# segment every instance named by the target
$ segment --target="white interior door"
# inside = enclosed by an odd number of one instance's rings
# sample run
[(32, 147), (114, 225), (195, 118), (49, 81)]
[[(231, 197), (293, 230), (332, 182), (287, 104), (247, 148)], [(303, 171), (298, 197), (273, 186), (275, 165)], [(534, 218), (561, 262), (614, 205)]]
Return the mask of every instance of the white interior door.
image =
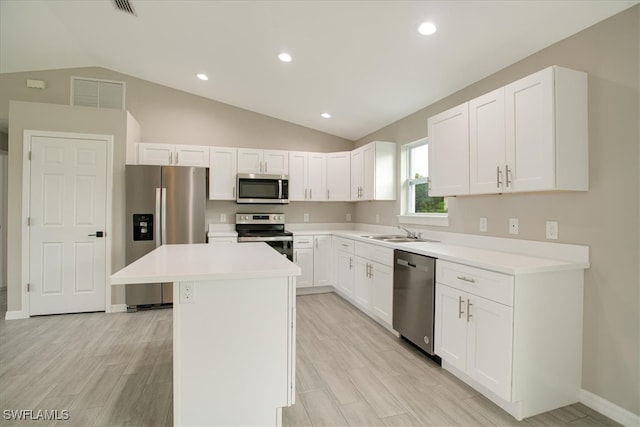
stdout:
[(107, 171), (107, 140), (32, 135), (31, 139), (29, 237), (29, 297), (30, 315), (96, 311), (105, 311), (106, 259), (106, 240), (96, 232), (105, 232), (106, 227)]

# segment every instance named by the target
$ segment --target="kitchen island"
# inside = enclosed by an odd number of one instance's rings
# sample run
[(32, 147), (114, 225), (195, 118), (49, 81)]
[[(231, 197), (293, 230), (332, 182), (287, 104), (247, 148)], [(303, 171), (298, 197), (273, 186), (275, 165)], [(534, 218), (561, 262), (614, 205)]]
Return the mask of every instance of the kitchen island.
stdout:
[(295, 277), (301, 274), (301, 269), (264, 243), (227, 243), (214, 245), (201, 244), (163, 245), (111, 276), (111, 285), (165, 282), (173, 282), (173, 409), (175, 426), (232, 425), (279, 425), (281, 421), (281, 408), (294, 404), (295, 386)]

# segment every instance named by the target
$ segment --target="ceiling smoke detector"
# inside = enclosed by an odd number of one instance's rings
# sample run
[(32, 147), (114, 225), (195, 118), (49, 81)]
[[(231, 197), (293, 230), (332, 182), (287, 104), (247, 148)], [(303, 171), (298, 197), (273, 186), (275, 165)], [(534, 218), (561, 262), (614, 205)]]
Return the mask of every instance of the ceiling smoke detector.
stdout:
[(134, 15), (136, 15), (131, 4), (129, 0), (112, 0), (113, 5), (114, 4), (115, 8), (124, 12)]

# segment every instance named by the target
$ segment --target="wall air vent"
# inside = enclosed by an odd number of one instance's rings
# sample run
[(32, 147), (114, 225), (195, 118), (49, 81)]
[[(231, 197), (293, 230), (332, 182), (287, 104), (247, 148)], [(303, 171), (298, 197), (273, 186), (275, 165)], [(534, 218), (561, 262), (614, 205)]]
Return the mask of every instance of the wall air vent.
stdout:
[(129, 0), (112, 0), (112, 2), (116, 8), (117, 9), (130, 14), (135, 15), (136, 15), (131, 4)]
[(102, 108), (125, 109), (125, 82), (103, 80), (81, 77), (71, 77), (71, 105), (78, 106), (86, 106)]

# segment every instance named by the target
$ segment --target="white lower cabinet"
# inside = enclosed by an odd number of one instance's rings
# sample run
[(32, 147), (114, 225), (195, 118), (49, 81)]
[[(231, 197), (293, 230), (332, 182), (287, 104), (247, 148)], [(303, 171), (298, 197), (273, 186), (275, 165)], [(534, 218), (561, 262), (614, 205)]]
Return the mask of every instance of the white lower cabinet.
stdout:
[[(386, 328), (391, 329), (392, 325), (393, 269), (393, 249), (371, 244), (355, 242), (354, 252), (355, 256), (351, 254), (338, 255), (338, 277), (337, 288), (360, 309)], [(344, 278), (340, 277), (341, 270), (340, 265), (341, 261), (344, 269), (343, 274)], [(346, 270), (348, 260), (350, 269)], [(348, 282), (349, 278), (353, 282)]]
[(300, 267), (302, 271), (302, 275), (297, 278), (297, 288), (308, 288), (316, 286), (331, 286), (331, 281), (333, 268), (332, 245), (332, 235), (303, 235), (294, 237), (294, 263)]
[(584, 270), (555, 271), (510, 275), (438, 259), (436, 266), (435, 353), (442, 358), (442, 366), (467, 383), (519, 420), (577, 402), (580, 398), (582, 367), (582, 330)]
[(504, 399), (510, 399), (511, 383), (512, 312), (512, 308), (481, 297), (466, 293), (452, 287), (438, 283), (436, 287), (436, 354), (458, 369), (465, 372), (471, 377)]
[(353, 300), (355, 287), (354, 242), (353, 240), (338, 237), (334, 237), (333, 240), (335, 273), (334, 285), (337, 291), (344, 297), (349, 300)]

